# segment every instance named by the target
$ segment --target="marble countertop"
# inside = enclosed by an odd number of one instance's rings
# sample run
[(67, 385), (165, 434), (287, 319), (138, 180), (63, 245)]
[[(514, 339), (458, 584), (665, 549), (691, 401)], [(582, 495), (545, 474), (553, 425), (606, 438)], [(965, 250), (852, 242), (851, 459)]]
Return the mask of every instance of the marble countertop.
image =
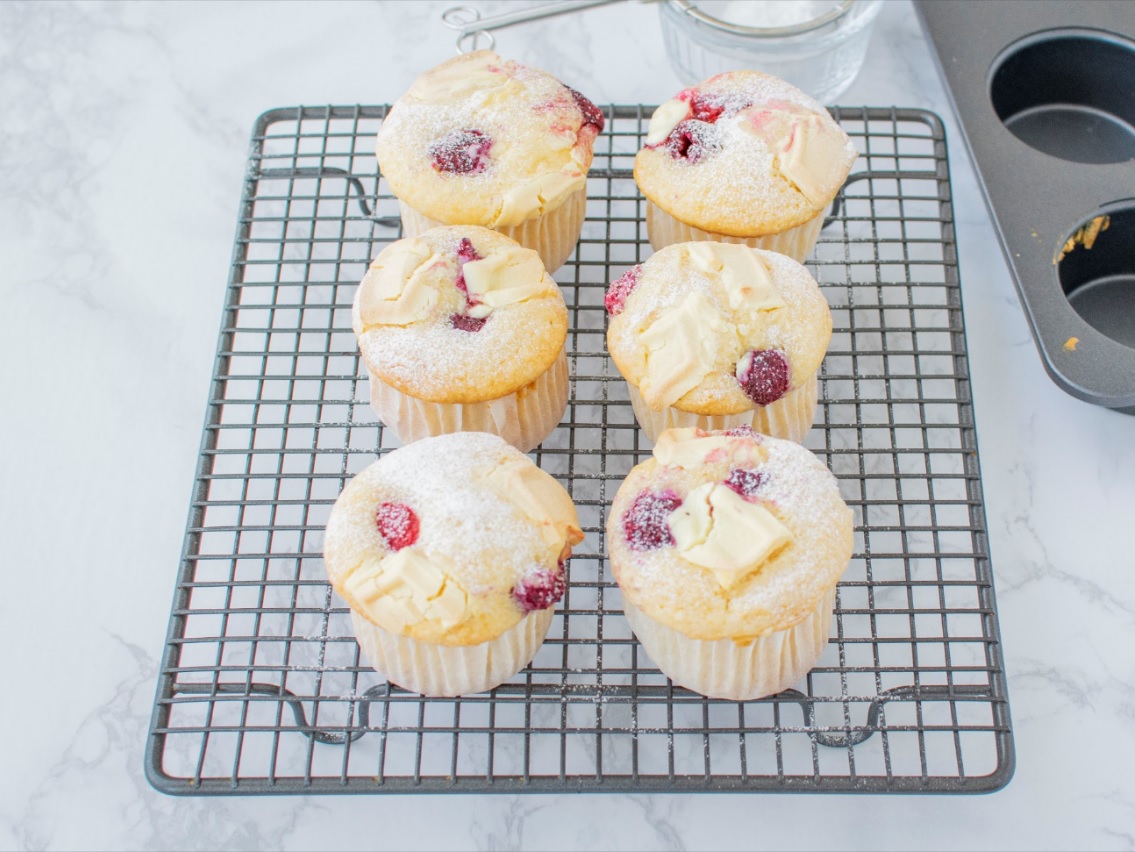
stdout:
[[(199, 442), (250, 128), (262, 110), (280, 105), (390, 102), (422, 69), (451, 55), (453, 35), (438, 20), (447, 3), (0, 3), (0, 218), (3, 378), (5, 568), (0, 576), (0, 632), (5, 662), (0, 718), (0, 848), (621, 848), (679, 849), (802, 848), (1135, 848), (1135, 656), (1129, 643), (1135, 632), (1135, 419), (1080, 403), (1056, 388), (1043, 371), (939, 78), (910, 4), (896, 0), (884, 6), (864, 70), (841, 103), (926, 107), (942, 115), (948, 128), (975, 412), (1017, 751), (1017, 775), (1002, 792), (979, 797), (668, 795), (175, 799), (153, 792), (142, 775), (142, 754)], [(658, 102), (680, 87), (665, 61), (656, 11), (631, 2), (499, 34), (501, 52), (552, 71), (599, 102)]]

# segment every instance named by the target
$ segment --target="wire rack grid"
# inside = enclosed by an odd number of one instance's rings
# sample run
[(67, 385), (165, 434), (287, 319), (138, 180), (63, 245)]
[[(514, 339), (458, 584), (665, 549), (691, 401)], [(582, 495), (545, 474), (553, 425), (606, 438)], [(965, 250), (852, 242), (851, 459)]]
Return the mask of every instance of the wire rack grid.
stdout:
[(571, 491), (587, 536), (569, 563), (569, 586), (544, 646), (527, 669), (489, 694), (428, 700), (387, 684), (360, 659), (344, 603), (330, 590), (321, 561), (322, 534), (331, 506), (348, 479), (396, 443), (373, 417), (351, 327), (350, 301), (371, 257), (400, 234), (396, 203), (378, 174), (371, 147), (385, 107), (282, 108), (263, 114), (255, 127), (198, 469), (146, 755), (148, 780), (166, 793), (633, 791), (753, 790), (979, 792), (1002, 787), (1012, 774), (1014, 759), (979, 478), (943, 127), (933, 114), (909, 109), (834, 109), (861, 154), (809, 265), (829, 300), (836, 329), (822, 369), (819, 420), (806, 442), (832, 469), (856, 518), (855, 556), (838, 589), (832, 642), (805, 682), (770, 699), (740, 703), (708, 699), (673, 685), (657, 670), (631, 634), (605, 558), (604, 521), (619, 482), (650, 451), (635, 424), (624, 384), (605, 353), (604, 286), (650, 253), (632, 165), (651, 107), (611, 106), (589, 178), (588, 216), (577, 252), (556, 275), (569, 307), (572, 392), (564, 422), (531, 456)]

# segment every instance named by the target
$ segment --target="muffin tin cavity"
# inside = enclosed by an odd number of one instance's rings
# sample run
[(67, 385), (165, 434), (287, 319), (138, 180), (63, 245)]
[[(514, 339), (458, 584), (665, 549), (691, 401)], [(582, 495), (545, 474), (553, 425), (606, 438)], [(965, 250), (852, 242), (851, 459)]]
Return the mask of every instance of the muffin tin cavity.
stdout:
[(1011, 46), (996, 64), (990, 80), (990, 98), (998, 117), (1014, 136), (1031, 147), (1060, 159), (1083, 163), (1114, 163), (1135, 159), (1135, 44), (1108, 34), (1075, 30), (1035, 34)]
[[(1128, 347), (1135, 348), (1135, 199), (1102, 210), (1084, 222), (1067, 237), (1074, 245), (1061, 256), (1057, 264), (1059, 281), (1069, 303), (1082, 319), (1106, 337)], [(1090, 241), (1076, 240), (1076, 234), (1090, 234), (1094, 231), (1095, 235)], [(1061, 250), (1068, 245), (1067, 239), (1061, 246)]]

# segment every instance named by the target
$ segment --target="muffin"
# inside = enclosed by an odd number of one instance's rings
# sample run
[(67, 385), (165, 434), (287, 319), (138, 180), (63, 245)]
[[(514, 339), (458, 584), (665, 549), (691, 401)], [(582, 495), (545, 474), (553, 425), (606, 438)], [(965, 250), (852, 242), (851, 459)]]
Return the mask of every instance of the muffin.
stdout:
[(499, 437), (481, 433), (463, 433), (427, 439), (389, 453), (352, 478), (336, 501), (326, 527), (324, 558), (330, 583), (348, 604), (360, 650), (375, 669), (396, 685), (430, 696), (452, 696), (494, 688), (529, 663), (543, 641), (565, 587), (565, 562), (583, 536), (573, 503), (563, 487)]
[(832, 325), (829, 307), (809, 271), (789, 257), (735, 243), (693, 242), (667, 246), (611, 284), (605, 299), (610, 318), (607, 335), (608, 351), (627, 383), (636, 418), (652, 442), (667, 428), (694, 427), (713, 430), (747, 426), (774, 437), (801, 441), (811, 426), (817, 405), (817, 375), (831, 337)]
[(746, 701), (777, 693), (797, 683), (814, 665), (828, 642), (836, 586), (853, 553), (853, 517), (840, 496), (835, 478), (810, 451), (794, 443), (762, 436), (745, 429), (726, 433), (688, 429), (667, 430), (660, 438), (651, 458), (633, 468), (618, 490), (606, 528), (612, 570), (622, 592), (626, 615), (636, 636), (655, 663), (675, 683), (711, 697)]
[(553, 432), (565, 412), (570, 387), (566, 353), (567, 313), (562, 294), (545, 270), (537, 253), (496, 232), (475, 226), (437, 228), (387, 246), (374, 260), (355, 294), (352, 325), (370, 378), (371, 403), (378, 416), (404, 443), (449, 432), (482, 431), (498, 435), (525, 453)]
[(842, 186), (857, 155), (851, 141), (820, 104), (781, 79), (754, 71), (735, 71), (714, 76), (661, 105), (652, 116), (644, 146), (635, 157), (634, 177), (647, 200), (647, 221), (650, 243), (657, 250), (675, 243), (697, 240), (728, 241), (779, 252), (802, 262), (815, 247), (827, 210)]
[(404, 236), (416, 236), (437, 225), (477, 225), (493, 228), (537, 252), (550, 272), (565, 263), (579, 239), (586, 208), (586, 177), (592, 161), (594, 140), (604, 126), (604, 115), (591, 101), (545, 72), (502, 59), (490, 51), (478, 51), (452, 59), (422, 74), (392, 107), (378, 132), (376, 152), (382, 173), (400, 204)]

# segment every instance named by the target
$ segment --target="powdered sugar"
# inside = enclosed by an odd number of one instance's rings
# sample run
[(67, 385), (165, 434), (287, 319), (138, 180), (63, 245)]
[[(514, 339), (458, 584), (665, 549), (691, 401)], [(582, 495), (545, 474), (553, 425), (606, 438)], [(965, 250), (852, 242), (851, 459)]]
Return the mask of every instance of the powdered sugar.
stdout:
[[(613, 569), (625, 594), (654, 618), (697, 638), (739, 637), (782, 628), (796, 621), (834, 584), (846, 566), (851, 546), (851, 513), (841, 499), (835, 478), (812, 452), (792, 442), (765, 437), (759, 440), (738, 436), (726, 457), (693, 470), (662, 466), (652, 459), (634, 468), (617, 495), (608, 529)], [(667, 490), (683, 496), (707, 482), (729, 481), (738, 468), (760, 481), (750, 496), (770, 511), (792, 532), (792, 542), (727, 595), (709, 572), (683, 560), (673, 548), (642, 550), (633, 548), (615, 520), (641, 492)]]
[(646, 353), (641, 335), (651, 324), (694, 292), (704, 293), (715, 304), (731, 330), (718, 340), (713, 370), (681, 402), (683, 409), (695, 411), (704, 406), (728, 406), (734, 413), (753, 409), (753, 403), (742, 389), (736, 375), (737, 364), (748, 350), (778, 349), (787, 357), (792, 388), (801, 386), (819, 368), (831, 334), (830, 310), (818, 286), (806, 268), (787, 257), (775, 253), (756, 250), (785, 306), (772, 310), (753, 311), (745, 307), (732, 308), (721, 280), (690, 262), (682, 244), (659, 250), (640, 269), (635, 287), (624, 298), (622, 311), (610, 320), (607, 346), (618, 364), (632, 368), (627, 380), (637, 385), (641, 375), (633, 373), (633, 365), (645, 363)]
[[(777, 158), (790, 130), (792, 114), (814, 114), (824, 117), (827, 131), (842, 136), (844, 158), (833, 163), (819, 181), (833, 198), (845, 178), (857, 154), (849, 138), (837, 127), (821, 104), (782, 80), (755, 72), (731, 72), (713, 77), (677, 97), (690, 101), (694, 119), (681, 123), (698, 127), (702, 136), (711, 128), (716, 148), (709, 157), (702, 150), (696, 160), (671, 156), (678, 127), (664, 145), (641, 150), (635, 161), (636, 178), (645, 195), (682, 221), (711, 232), (756, 235), (782, 230), (804, 222), (816, 214), (816, 208), (778, 169)], [(761, 123), (768, 114), (782, 115), (783, 120), (765, 127)], [(781, 222), (767, 231), (768, 222)]]

